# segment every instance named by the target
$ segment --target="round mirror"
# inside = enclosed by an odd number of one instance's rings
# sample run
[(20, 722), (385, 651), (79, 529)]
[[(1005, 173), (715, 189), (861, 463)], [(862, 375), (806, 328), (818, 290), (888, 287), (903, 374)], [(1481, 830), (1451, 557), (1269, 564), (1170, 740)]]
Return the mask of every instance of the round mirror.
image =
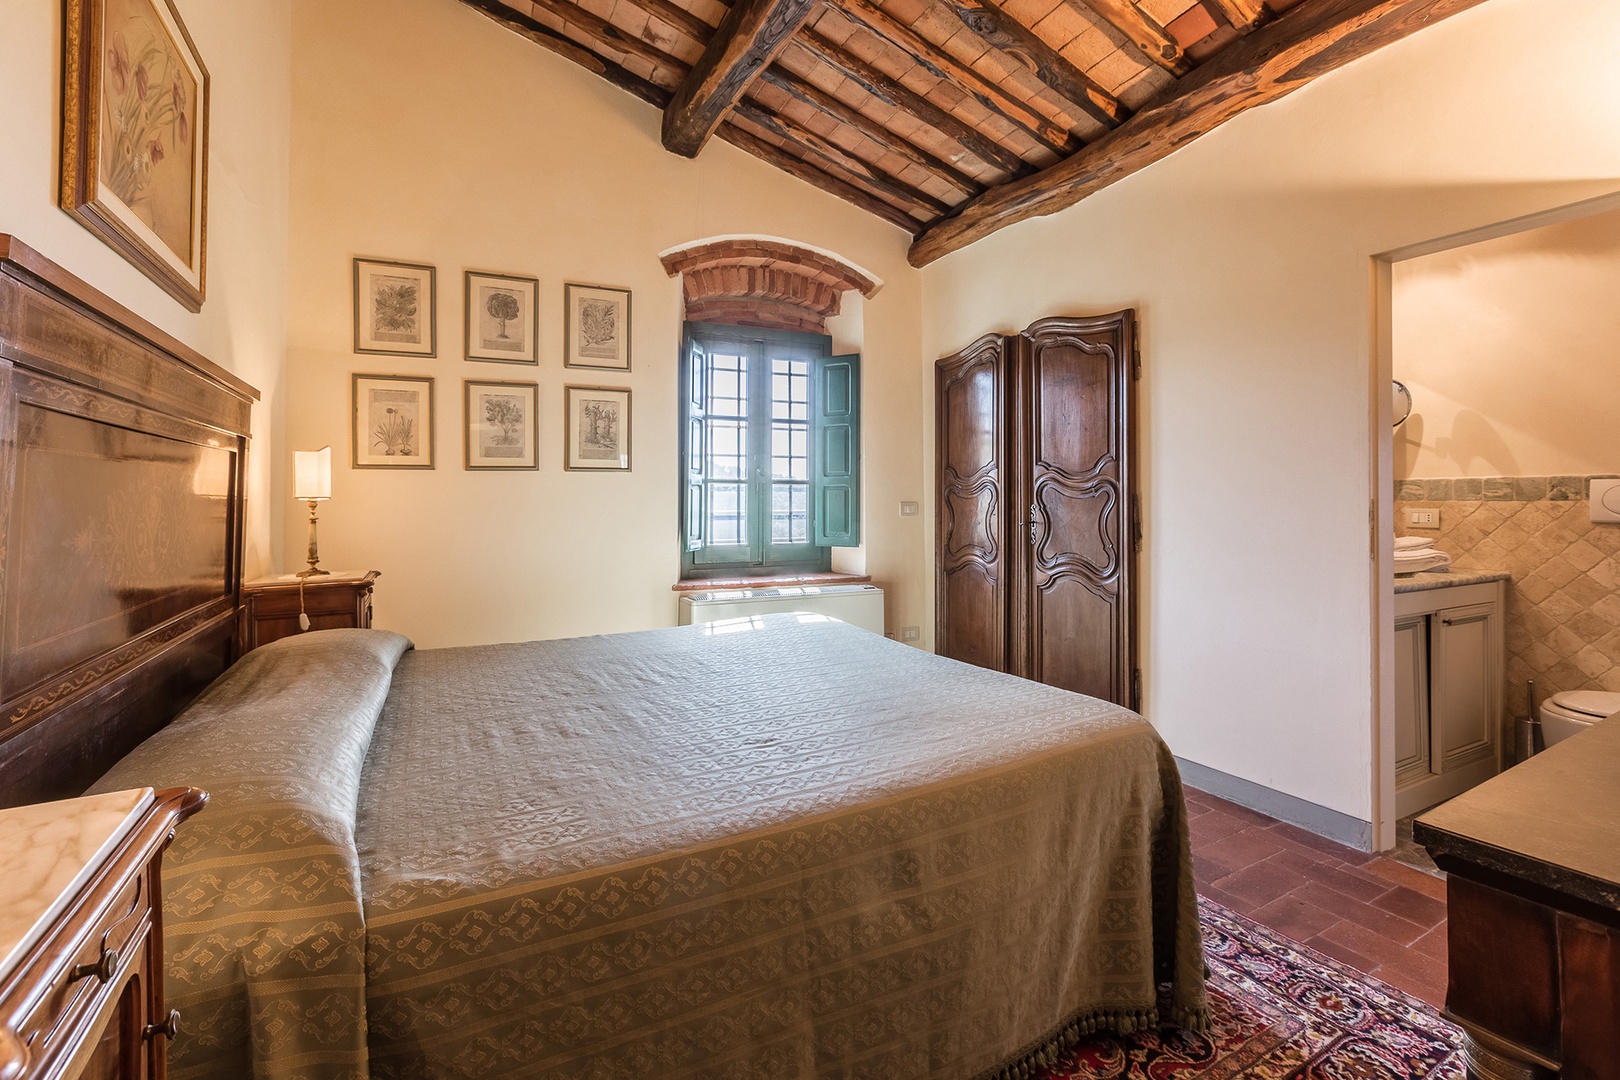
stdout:
[(1410, 416), (1413, 406), (1412, 395), (1406, 386), (1396, 379), (1392, 384), (1392, 402), (1393, 424), (1396, 429)]

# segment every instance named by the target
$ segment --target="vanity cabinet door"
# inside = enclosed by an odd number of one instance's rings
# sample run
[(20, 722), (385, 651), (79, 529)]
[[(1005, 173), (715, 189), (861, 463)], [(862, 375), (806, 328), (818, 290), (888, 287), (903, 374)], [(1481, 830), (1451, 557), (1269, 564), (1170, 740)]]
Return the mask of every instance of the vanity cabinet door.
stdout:
[(1431, 631), (1435, 718), (1431, 752), (1438, 773), (1452, 772), (1474, 762), (1495, 757), (1497, 724), (1493, 715), (1492, 681), (1498, 677), (1492, 658), (1491, 620), (1495, 612), (1495, 604), (1481, 604), (1443, 609), (1431, 616)]
[(1398, 619), (1395, 626), (1395, 758), (1397, 786), (1428, 777), (1430, 769), (1428, 635), (1427, 616), (1419, 615)]

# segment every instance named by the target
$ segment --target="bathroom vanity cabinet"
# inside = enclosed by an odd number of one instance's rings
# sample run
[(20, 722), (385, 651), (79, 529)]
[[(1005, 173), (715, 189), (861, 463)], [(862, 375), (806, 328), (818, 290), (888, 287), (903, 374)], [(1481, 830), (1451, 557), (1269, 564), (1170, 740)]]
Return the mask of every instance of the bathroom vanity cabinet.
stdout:
[(1399, 578), (1395, 600), (1395, 770), (1397, 816), (1404, 817), (1449, 799), (1495, 775), (1502, 767), (1505, 582), (1461, 576), (1463, 582), (1403, 590)]

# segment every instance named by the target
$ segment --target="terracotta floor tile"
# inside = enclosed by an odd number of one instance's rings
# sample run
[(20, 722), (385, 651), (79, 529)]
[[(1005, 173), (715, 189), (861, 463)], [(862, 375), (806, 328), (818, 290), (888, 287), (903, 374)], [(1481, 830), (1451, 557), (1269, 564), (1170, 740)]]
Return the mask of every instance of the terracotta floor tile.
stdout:
[(1215, 809), (1247, 824), (1268, 827), (1275, 823), (1276, 819), (1203, 791), (1202, 797)]
[(1290, 893), (1302, 884), (1302, 879), (1293, 871), (1266, 860), (1243, 868), (1213, 882), (1225, 891), (1241, 898), (1257, 908)]
[(1269, 827), (1272, 831), (1297, 843), (1350, 865), (1359, 865), (1373, 860), (1376, 856), (1353, 849), (1290, 824), (1282, 822), (1276, 822)]
[(1444, 961), (1447, 957), (1447, 924), (1444, 919), (1434, 929), (1421, 937), (1410, 946), (1413, 951), (1433, 959)]
[(1189, 830), (1195, 850), (1206, 844), (1240, 831), (1248, 827), (1246, 823), (1220, 810), (1211, 810), (1189, 821)]
[[(1317, 882), (1362, 902), (1370, 902), (1390, 891), (1390, 886), (1381, 879), (1364, 875), (1351, 868), (1324, 863), (1320, 864), (1313, 878)], [(1433, 925), (1433, 921), (1426, 921), (1422, 924), (1425, 929)]]
[(1317, 936), (1304, 943), (1314, 949), (1338, 960), (1361, 972), (1368, 973), (1377, 966), (1372, 960), (1328, 938)]
[(1374, 906), (1390, 912), (1421, 926), (1430, 927), (1436, 926), (1446, 918), (1447, 907), (1445, 903), (1403, 886), (1398, 886), (1370, 901)]
[(1321, 908), (1293, 894), (1289, 894), (1256, 909), (1252, 917), (1266, 926), (1298, 941), (1305, 941), (1326, 930), (1342, 920), (1340, 916)]
[(1378, 876), (1394, 884), (1401, 885), (1442, 902), (1446, 899), (1445, 880), (1420, 871), (1388, 858), (1379, 858), (1366, 864), (1363, 869), (1367, 872)]
[(1413, 923), (1316, 882), (1310, 882), (1295, 890), (1300, 897), (1325, 909), (1337, 913), (1343, 918), (1388, 940), (1398, 947), (1408, 946), (1431, 928)]
[(1205, 843), (1196, 847), (1196, 854), (1226, 868), (1226, 873), (1230, 873), (1266, 859), (1282, 850), (1282, 845), (1268, 835), (1268, 829), (1244, 829)]
[(1257, 905), (1241, 898), (1228, 893), (1217, 885), (1199, 886), (1197, 891), (1201, 895), (1228, 909), (1253, 918), (1253, 912), (1263, 905)]
[(1447, 987), (1447, 973), (1445, 963), (1431, 958), (1409, 953), (1406, 957), (1383, 964), (1374, 972), (1374, 976), (1400, 989), (1419, 997), (1437, 1007), (1444, 1007)]
[[(1360, 953), (1366, 957), (1375, 965), (1381, 965), (1398, 962), (1410, 954), (1410, 947), (1396, 942), (1387, 937), (1348, 920), (1342, 920), (1336, 924), (1323, 930), (1318, 936)], [(1365, 969), (1368, 973), (1376, 973), (1376, 967)], [(1429, 962), (1433, 958), (1421, 957), (1424, 961)]]

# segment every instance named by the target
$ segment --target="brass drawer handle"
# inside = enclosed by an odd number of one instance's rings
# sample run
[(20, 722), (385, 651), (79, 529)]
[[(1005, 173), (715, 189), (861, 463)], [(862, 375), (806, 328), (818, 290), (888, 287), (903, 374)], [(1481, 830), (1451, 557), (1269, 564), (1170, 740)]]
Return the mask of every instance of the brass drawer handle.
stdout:
[(94, 974), (103, 984), (110, 982), (117, 970), (120, 958), (117, 948), (108, 949), (103, 943), (101, 953), (96, 963), (75, 965), (70, 974), (70, 983)]
[(143, 1033), (143, 1037), (148, 1040), (160, 1034), (171, 1040), (176, 1036), (179, 1030), (180, 1014), (178, 1010), (171, 1009), (163, 1024), (146, 1024)]

